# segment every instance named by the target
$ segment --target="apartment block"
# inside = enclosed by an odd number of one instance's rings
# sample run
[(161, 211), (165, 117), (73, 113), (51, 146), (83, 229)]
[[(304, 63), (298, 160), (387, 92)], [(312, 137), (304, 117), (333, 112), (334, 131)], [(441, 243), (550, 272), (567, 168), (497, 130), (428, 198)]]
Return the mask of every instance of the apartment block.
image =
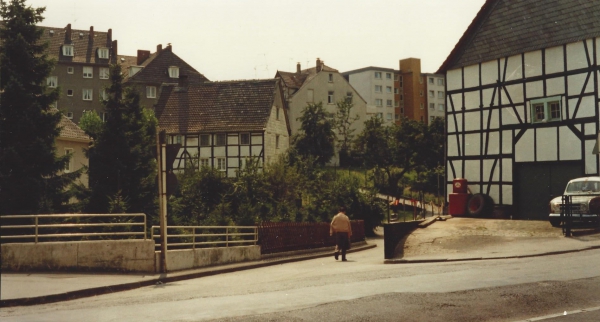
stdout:
[(349, 71), (342, 74), (367, 103), (366, 108), (367, 117), (377, 116), (382, 119), (383, 123), (389, 125), (393, 124), (398, 118), (397, 109), (399, 105), (398, 71), (387, 68), (370, 66), (368, 67)]

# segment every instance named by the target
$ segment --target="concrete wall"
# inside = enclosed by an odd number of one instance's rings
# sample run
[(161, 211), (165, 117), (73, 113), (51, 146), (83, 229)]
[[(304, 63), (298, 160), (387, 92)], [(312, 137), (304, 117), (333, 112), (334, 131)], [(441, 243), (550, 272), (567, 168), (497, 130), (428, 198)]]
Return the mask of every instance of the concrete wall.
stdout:
[[(253, 245), (253, 246), (222, 247), (216, 248), (189, 249), (179, 250), (169, 250), (167, 253), (167, 271), (173, 271), (182, 270), (209, 266), (227, 264), (247, 261), (260, 260), (261, 256), (260, 246)], [(156, 272), (160, 272), (160, 252), (155, 253)]]
[(419, 224), (424, 221), (420, 220), (418, 221), (404, 222), (392, 223), (383, 225), (384, 229), (384, 258), (389, 259), (394, 258), (396, 249), (399, 243), (409, 234), (418, 227)]
[(1, 245), (2, 270), (16, 271), (39, 270), (87, 270), (145, 272), (153, 272), (155, 267), (154, 244), (153, 240), (113, 240), (107, 241), (61, 242), (31, 243), (17, 243)]

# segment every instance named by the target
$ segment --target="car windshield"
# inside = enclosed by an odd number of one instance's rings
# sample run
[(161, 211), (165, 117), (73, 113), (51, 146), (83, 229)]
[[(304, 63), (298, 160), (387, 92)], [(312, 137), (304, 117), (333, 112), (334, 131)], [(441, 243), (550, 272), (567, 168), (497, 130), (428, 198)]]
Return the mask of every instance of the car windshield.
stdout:
[(569, 183), (567, 187), (565, 192), (569, 194), (579, 193), (594, 192), (599, 192), (600, 190), (600, 181), (576, 181), (578, 182), (573, 182)]

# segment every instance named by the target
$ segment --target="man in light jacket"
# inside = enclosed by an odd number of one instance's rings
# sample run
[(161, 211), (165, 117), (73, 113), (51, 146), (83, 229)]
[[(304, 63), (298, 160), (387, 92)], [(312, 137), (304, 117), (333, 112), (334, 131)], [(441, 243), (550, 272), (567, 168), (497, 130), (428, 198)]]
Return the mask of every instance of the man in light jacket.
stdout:
[(351, 226), (350, 221), (347, 215), (345, 214), (346, 210), (344, 206), (339, 207), (339, 213), (335, 216), (334, 216), (330, 226), (330, 237), (335, 235), (336, 243), (336, 247), (334, 256), (337, 261), (341, 250), (342, 257), (342, 261), (347, 261), (346, 256), (346, 252), (350, 247), (350, 238), (352, 234)]

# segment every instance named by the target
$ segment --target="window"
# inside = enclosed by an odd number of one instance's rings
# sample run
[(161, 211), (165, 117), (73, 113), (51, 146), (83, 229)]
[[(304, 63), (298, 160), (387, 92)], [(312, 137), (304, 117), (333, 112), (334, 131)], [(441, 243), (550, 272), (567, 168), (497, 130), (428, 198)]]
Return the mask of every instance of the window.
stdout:
[(66, 115), (67, 118), (71, 120), (73, 119), (73, 112), (67, 112)]
[(83, 89), (83, 100), (86, 100), (91, 101), (93, 97), (93, 90), (91, 89)]
[(392, 113), (387, 113), (386, 116), (386, 120), (391, 121), (392, 121)]
[(400, 98), (400, 100), (403, 101), (403, 96), (401, 93)]
[(68, 162), (65, 167), (64, 172), (68, 173), (74, 170), (73, 167), (73, 149), (71, 148), (65, 148), (64, 151), (65, 151), (65, 155), (70, 155), (70, 158)]
[(552, 97), (533, 100), (530, 101), (531, 107), (532, 123), (539, 123), (551, 121), (561, 121), (561, 96), (556, 97)]
[(381, 93), (382, 91), (382, 86), (380, 85), (375, 85), (375, 92)]
[(131, 77), (135, 75), (137, 73), (142, 70), (143, 67), (139, 66), (130, 66), (129, 69), (129, 77)]
[(386, 86), (386, 93), (392, 93), (392, 87), (390, 86)]
[(352, 103), (353, 99), (353, 93), (351, 92), (347, 92), (346, 98), (346, 102), (348, 103)]
[(99, 78), (102, 79), (109, 79), (109, 77), (110, 73), (109, 68), (105, 67), (100, 67), (99, 70)]
[(400, 75), (399, 80), (399, 86), (402, 87), (403, 87), (403, 79)]
[(403, 114), (404, 114), (404, 108), (400, 108), (400, 113)]
[(420, 103), (420, 109), (424, 109), (424, 103)]
[(383, 113), (377, 113), (377, 117), (382, 120), (383, 120)]
[(398, 107), (399, 107), (399, 101), (395, 101), (395, 106)]
[(243, 145), (249, 145), (250, 143), (250, 134), (246, 133), (244, 134), (240, 134), (240, 143)]
[(57, 76), (49, 76), (47, 79), (47, 86), (51, 88), (56, 88), (57, 86)]
[(63, 45), (63, 55), (66, 56), (74, 56), (73, 49), (73, 45)]
[(67, 96), (73, 96), (73, 90), (72, 89), (68, 89), (67, 92)]
[(445, 109), (445, 108), (444, 104), (440, 104), (439, 103), (438, 108), (440, 111), (444, 111)]
[(433, 122), (435, 117), (434, 116), (430, 116), (430, 123)]
[(390, 100), (387, 100), (386, 105), (388, 107), (392, 107), (392, 102), (394, 101)]
[(423, 97), (423, 92), (421, 89), (420, 93), (420, 97)]
[(430, 78), (428, 79), (429, 83), (430, 84), (434, 84), (434, 78)]
[(382, 107), (383, 103), (383, 100), (381, 99), (376, 99), (375, 101), (375, 105), (378, 107)]
[(419, 77), (419, 83), (422, 84), (423, 84), (423, 77)]
[(444, 92), (442, 91), (438, 91), (438, 98), (443, 99), (444, 97)]
[(390, 73), (386, 73), (386, 79), (391, 80), (392, 78), (392, 74)]
[(200, 146), (210, 146), (210, 135), (205, 134), (201, 134), (203, 135), (200, 135)]
[(223, 171), (227, 170), (226, 169), (226, 162), (225, 158), (217, 158), (217, 169)]
[(99, 48), (98, 51), (98, 58), (104, 59), (108, 59), (109, 57), (109, 52), (108, 48)]
[(328, 104), (334, 104), (335, 100), (334, 102), (334, 93), (333, 91), (329, 91), (328, 94)]
[(375, 72), (375, 79), (382, 79), (382, 73), (380, 72)]
[(146, 94), (147, 98), (156, 98), (156, 86), (146, 86)]
[(179, 67), (175, 66), (170, 66), (168, 69), (169, 77), (172, 78), (179, 78)]
[(199, 166), (202, 167), (209, 167), (209, 159), (207, 158), (200, 158), (199, 162)]
[(83, 68), (83, 78), (93, 78), (93, 67), (85, 66)]
[(444, 79), (440, 78), (439, 80), (438, 78), (438, 85), (440, 86), (444, 86)]
[(394, 88), (394, 93), (397, 94), (398, 94), (398, 88)]
[(429, 106), (430, 109), (435, 109), (435, 103), (430, 103)]
[(280, 109), (278, 106), (276, 109), (276, 120), (279, 120), (280, 118)]
[(216, 141), (216, 145), (221, 146), (227, 145), (226, 144), (226, 135), (224, 134), (217, 134)]
[(280, 146), (279, 145), (280, 139), (280, 135), (276, 135), (276, 139), (275, 144), (276, 149), (279, 149)]
[(101, 118), (103, 122), (106, 122), (108, 117), (108, 114), (106, 112), (102, 112), (101, 114)]
[(68, 67), (67, 68), (67, 73), (70, 74), (74, 74), (74, 67), (70, 66)]
[(431, 90), (429, 92), (429, 97), (431, 98), (435, 97), (435, 91)]
[(399, 120), (399, 116), (397, 113), (395, 116), (395, 120)]
[(328, 80), (329, 82), (333, 82), (333, 74), (330, 73), (328, 76), (329, 77)]
[(105, 101), (108, 100), (108, 93), (107, 95), (106, 89), (102, 88), (104, 89), (100, 89), (100, 92), (99, 90), (101, 100)]

